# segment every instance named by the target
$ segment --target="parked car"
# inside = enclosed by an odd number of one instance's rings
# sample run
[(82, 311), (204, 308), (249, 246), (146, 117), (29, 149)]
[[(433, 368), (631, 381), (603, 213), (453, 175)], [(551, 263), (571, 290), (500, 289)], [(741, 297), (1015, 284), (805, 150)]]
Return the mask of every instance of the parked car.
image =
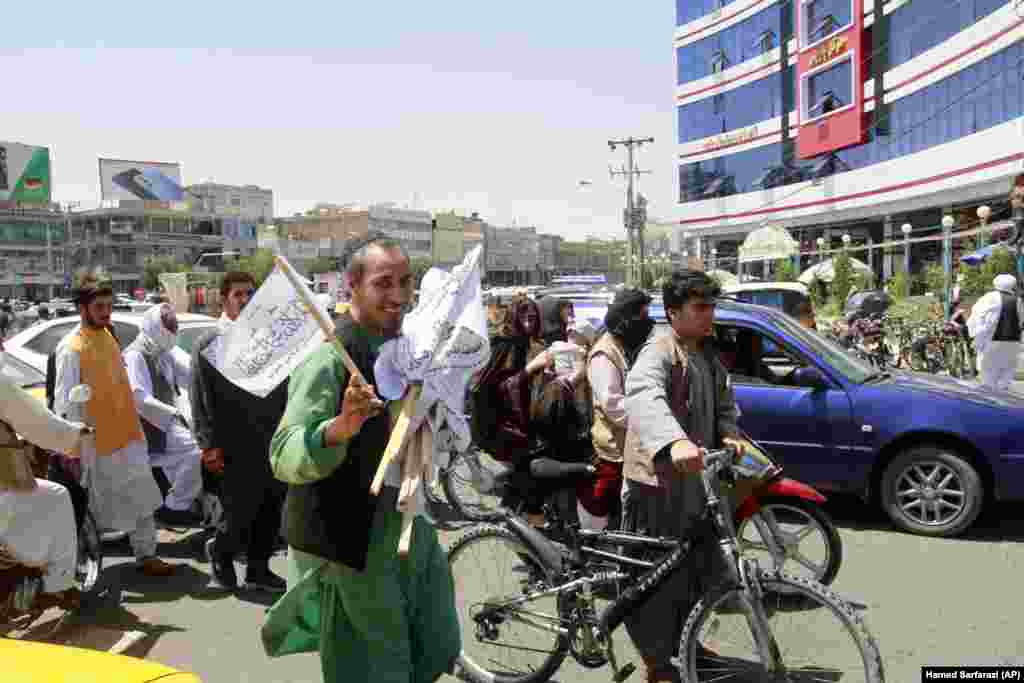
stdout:
[(45, 374), (6, 352), (0, 352), (2, 359), (2, 365), (0, 365), (0, 373), (31, 394), (40, 401), (45, 401)]
[(783, 311), (792, 315), (799, 304), (810, 301), (810, 294), (807, 286), (799, 282), (750, 282), (752, 283), (737, 284), (725, 287), (723, 292), (738, 301), (772, 307)]
[(0, 638), (0, 659), (4, 664), (3, 680), (7, 683), (93, 683), (98, 680), (107, 683), (150, 683), (156, 681), (163, 683), (201, 683), (201, 679), (193, 674), (187, 673), (144, 659), (80, 648), (15, 639)]
[[(78, 317), (70, 318), (66, 317), (39, 323), (20, 332), (4, 342), (4, 348), (11, 355), (45, 374), (47, 356), (54, 351), (61, 340), (79, 324)], [(178, 348), (190, 358), (193, 347), (198, 338), (217, 324), (216, 319), (209, 316), (197, 314), (179, 314)], [(115, 334), (123, 348), (132, 342), (138, 334), (142, 318), (142, 314), (114, 312), (111, 316)]]
[[(715, 309), (715, 339), (728, 366), (741, 416), (740, 426), (785, 465), (787, 475), (825, 491), (855, 494), (867, 502), (881, 506), (896, 526), (921, 535), (953, 536), (964, 532), (977, 518), (987, 502), (1024, 499), (1024, 399), (1010, 393), (982, 389), (978, 385), (953, 378), (898, 371), (880, 372), (775, 308), (723, 300)], [(662, 312), (652, 308), (652, 316), (660, 319), (655, 334), (670, 333)], [(761, 346), (760, 358), (740, 353)]]

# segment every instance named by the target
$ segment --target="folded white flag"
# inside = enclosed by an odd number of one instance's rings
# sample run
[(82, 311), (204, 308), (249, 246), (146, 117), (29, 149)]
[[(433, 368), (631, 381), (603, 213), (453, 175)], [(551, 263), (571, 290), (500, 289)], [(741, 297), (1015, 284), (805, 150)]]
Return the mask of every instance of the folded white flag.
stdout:
[(374, 371), (377, 391), (382, 397), (393, 400), (401, 397), (410, 382), (422, 382), (423, 388), (412, 426), (414, 432), (433, 406), (430, 425), (435, 433), (435, 450), (464, 450), (470, 446), (469, 428), (464, 413), (464, 396), (470, 377), (487, 363), (490, 353), (486, 316), (482, 301), (480, 263), (482, 249), (476, 246), (451, 273), (432, 268), (422, 279), (418, 306), (404, 318), (401, 336), (383, 344)]
[[(224, 327), (221, 336), (204, 349), (203, 354), (225, 377), (241, 388), (257, 396), (264, 397), (280, 385), (301, 362), (326, 340), (318, 323), (296, 287), (306, 287), (300, 283), (293, 285), (278, 266), (267, 278), (244, 309), (236, 321)], [(307, 290), (308, 301), (313, 301), (313, 294)]]

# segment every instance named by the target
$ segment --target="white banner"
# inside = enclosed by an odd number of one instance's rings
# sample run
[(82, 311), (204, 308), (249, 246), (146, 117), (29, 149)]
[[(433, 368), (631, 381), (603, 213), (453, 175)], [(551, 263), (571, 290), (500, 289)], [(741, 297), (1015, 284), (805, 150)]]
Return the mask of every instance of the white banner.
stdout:
[(207, 359), (228, 379), (241, 388), (257, 396), (264, 397), (276, 388), (311, 353), (325, 341), (324, 334), (298, 292), (279, 268), (275, 268), (255, 294), (236, 321), (230, 324), (217, 340), (209, 345), (203, 352)]

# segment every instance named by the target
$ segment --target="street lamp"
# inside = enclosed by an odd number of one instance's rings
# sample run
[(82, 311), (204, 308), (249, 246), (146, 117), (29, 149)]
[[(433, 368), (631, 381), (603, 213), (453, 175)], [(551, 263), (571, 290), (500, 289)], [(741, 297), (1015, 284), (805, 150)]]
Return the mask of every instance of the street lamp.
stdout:
[(717, 269), (717, 256), (718, 252), (717, 248), (712, 248), (710, 254), (711, 252), (711, 263), (712, 267), (711, 270)]
[(847, 249), (851, 243), (852, 239), (849, 233), (844, 233), (841, 238), (845, 249)]
[(956, 222), (952, 215), (946, 214), (942, 219), (943, 233), (943, 258), (944, 280), (944, 294), (945, 314), (947, 320), (950, 316), (951, 312), (952, 263), (952, 229)]
[(906, 273), (906, 277), (909, 278), (910, 274), (910, 235), (913, 229), (911, 223), (906, 223), (902, 225), (901, 230), (904, 236), (905, 249), (904, 260), (904, 272)]
[(824, 260), (825, 239), (822, 237), (816, 238), (816, 243), (818, 247), (819, 257), (819, 263), (823, 262)]
[(991, 208), (986, 205), (978, 206), (977, 215), (980, 220), (982, 225), (978, 238), (978, 244), (979, 248), (984, 247), (987, 241), (987, 235), (986, 233), (988, 221), (991, 215)]

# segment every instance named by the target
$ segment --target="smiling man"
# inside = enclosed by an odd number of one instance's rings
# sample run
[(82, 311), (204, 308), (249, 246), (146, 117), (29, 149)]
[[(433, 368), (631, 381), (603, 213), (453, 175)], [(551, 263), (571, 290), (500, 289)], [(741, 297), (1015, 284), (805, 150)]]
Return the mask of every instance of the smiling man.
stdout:
[(392, 421), (375, 394), (373, 368), (382, 343), (398, 334), (415, 285), (408, 258), (397, 241), (376, 238), (353, 246), (345, 275), (351, 294), (350, 308), (337, 319), (336, 333), (369, 385), (350, 377), (334, 344), (325, 344), (292, 374), (286, 413), (272, 441), (271, 460), (275, 476), (289, 484), (283, 522), (289, 549), (289, 591), (273, 609), (263, 631), (264, 646), (271, 656), (319, 650), (325, 682), (426, 683), (451, 670), (461, 647), (452, 578), (434, 528), (421, 517), (415, 519), (410, 553), (404, 558), (397, 554), (402, 515), (395, 508), (402, 475), (397, 461), (388, 468), (379, 497), (368, 491), (389, 439)]

